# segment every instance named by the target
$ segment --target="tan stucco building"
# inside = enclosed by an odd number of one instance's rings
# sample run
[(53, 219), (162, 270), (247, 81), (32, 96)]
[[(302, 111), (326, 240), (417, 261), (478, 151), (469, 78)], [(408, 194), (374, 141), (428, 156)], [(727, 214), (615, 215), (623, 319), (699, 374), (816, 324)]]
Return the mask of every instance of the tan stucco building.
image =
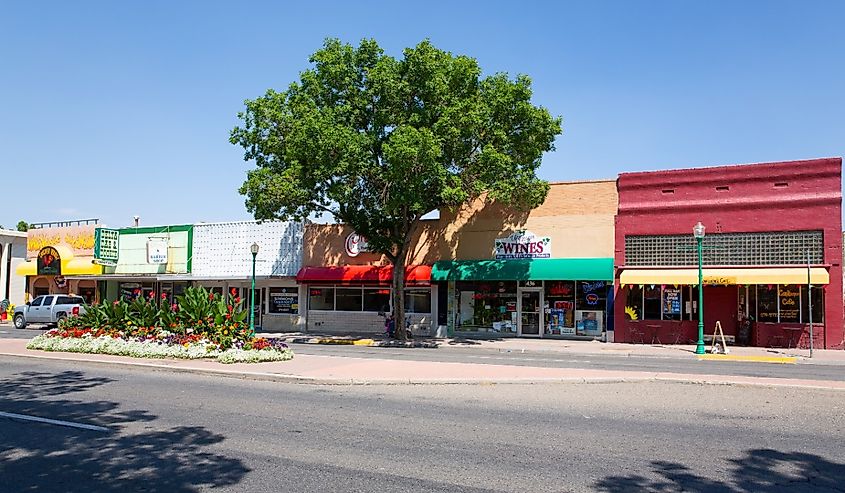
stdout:
[[(443, 210), (437, 219), (424, 220), (413, 238), (407, 275), (406, 307), (415, 330), (425, 334), (444, 333), (493, 336), (574, 337), (601, 338), (607, 328), (608, 283), (613, 280), (614, 220), (617, 207), (616, 180), (575, 182), (552, 183), (546, 202), (532, 211), (522, 212), (480, 199), (455, 211)], [(392, 268), (385, 257), (365, 251), (365, 242), (346, 226), (309, 224), (304, 231), (303, 267), (297, 278), (307, 288), (307, 328), (311, 331), (376, 332), (384, 329), (381, 313), (388, 309)]]

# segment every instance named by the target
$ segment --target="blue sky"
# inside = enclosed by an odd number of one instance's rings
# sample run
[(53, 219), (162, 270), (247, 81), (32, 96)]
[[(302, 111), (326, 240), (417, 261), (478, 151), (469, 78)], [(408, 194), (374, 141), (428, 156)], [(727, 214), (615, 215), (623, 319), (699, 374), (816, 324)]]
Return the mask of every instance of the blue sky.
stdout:
[(26, 2), (6, 3), (0, 16), (0, 163), (3, 174), (1, 224), (9, 228), (22, 219), (32, 222), (98, 217), (111, 227), (128, 225), (137, 213), (143, 225), (249, 219), (238, 190), (249, 166), (227, 138), (245, 99), (257, 97), (269, 88), (284, 89), (307, 66), (307, 58), (330, 36), (354, 43), (372, 36), (393, 56), (427, 37), (438, 47), (477, 58), (485, 72), (525, 73), (534, 80), (534, 101), (564, 118), (564, 132), (541, 168), (541, 177), (554, 181), (605, 178), (627, 171), (836, 156), (845, 154), (845, 42), (841, 33), (845, 2), (698, 1), (494, 2), (296, 2)]

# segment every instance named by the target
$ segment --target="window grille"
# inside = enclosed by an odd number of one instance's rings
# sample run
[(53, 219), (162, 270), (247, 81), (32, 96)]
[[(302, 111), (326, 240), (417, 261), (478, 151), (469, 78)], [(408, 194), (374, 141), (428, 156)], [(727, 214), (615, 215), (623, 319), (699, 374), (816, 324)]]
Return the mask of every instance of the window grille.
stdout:
[[(809, 249), (811, 264), (823, 264), (823, 231), (795, 231), (790, 232), (737, 233), (715, 233), (706, 235), (703, 240), (703, 256), (702, 261), (704, 265), (805, 265), (807, 261), (807, 253)], [(698, 262), (695, 237), (691, 233), (686, 235), (645, 235), (625, 236), (625, 264), (629, 266), (696, 266)]]

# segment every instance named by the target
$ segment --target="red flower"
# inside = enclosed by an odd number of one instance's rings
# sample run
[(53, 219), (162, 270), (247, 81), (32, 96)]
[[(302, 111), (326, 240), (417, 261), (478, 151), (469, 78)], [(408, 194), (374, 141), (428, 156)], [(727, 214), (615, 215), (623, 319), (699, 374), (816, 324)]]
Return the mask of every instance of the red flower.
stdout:
[(152, 290), (149, 294), (149, 295), (150, 298), (154, 298), (156, 295), (157, 294), (153, 291)]
[(227, 308), (228, 311), (231, 312), (233, 311), (233, 307), (232, 305), (228, 305)]
[(235, 297), (234, 302), (236, 303), (240, 303), (241, 300), (240, 297)]
[(162, 300), (167, 299), (167, 293), (161, 293), (161, 298)]
[(171, 309), (175, 311), (178, 309), (178, 305), (175, 303), (174, 303), (171, 305)]
[(226, 313), (228, 314), (225, 314), (225, 317), (227, 320), (231, 318), (231, 314), (230, 313)]
[(213, 300), (214, 298), (214, 293), (209, 293), (209, 300)]
[(119, 300), (115, 300), (113, 303), (113, 305), (117, 305), (121, 302)]
[(232, 288), (231, 291), (232, 296), (236, 296), (237, 294), (237, 290), (236, 288)]

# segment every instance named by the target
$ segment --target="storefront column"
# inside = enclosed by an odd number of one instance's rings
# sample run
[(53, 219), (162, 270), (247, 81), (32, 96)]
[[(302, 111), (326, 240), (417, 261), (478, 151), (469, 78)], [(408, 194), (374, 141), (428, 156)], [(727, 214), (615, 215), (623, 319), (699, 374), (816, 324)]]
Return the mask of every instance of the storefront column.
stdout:
[(453, 337), (455, 332), (455, 317), (456, 315), (455, 298), (456, 300), (455, 283), (454, 279), (447, 282), (448, 287), (447, 300), (447, 333), (448, 337)]

